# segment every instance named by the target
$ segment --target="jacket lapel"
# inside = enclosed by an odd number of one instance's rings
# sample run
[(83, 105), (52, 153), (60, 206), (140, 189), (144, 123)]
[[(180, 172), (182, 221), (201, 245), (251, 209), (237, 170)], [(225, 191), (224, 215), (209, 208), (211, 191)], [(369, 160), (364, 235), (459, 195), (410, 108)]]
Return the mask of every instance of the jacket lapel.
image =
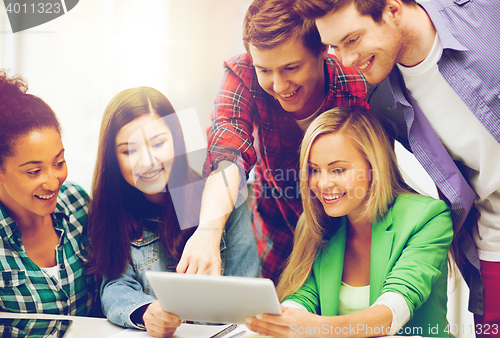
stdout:
[(392, 249), (394, 237), (394, 232), (387, 229), (393, 224), (392, 209), (390, 209), (382, 220), (372, 225), (371, 255), (370, 266), (370, 305), (372, 305), (379, 296), (381, 290), (385, 279), (387, 275), (387, 268)]
[(319, 286), (319, 295), (322, 315), (331, 316), (337, 315), (338, 311), (339, 295), (343, 268), (345, 244), (346, 240), (346, 217), (343, 217), (338, 230), (332, 237), (327, 246), (324, 253), (322, 254), (320, 263), (314, 272)]

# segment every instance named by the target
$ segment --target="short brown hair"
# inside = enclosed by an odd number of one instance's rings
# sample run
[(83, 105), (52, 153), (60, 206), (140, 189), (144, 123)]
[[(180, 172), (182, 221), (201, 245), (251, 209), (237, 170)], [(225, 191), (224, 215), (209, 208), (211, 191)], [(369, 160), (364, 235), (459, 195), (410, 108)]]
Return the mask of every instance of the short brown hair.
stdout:
[[(355, 7), (360, 14), (370, 16), (376, 23), (380, 23), (382, 20), (382, 14), (386, 4), (386, 0), (296, 0), (294, 10), (305, 18), (311, 20), (315, 20), (323, 17), (330, 13), (330, 12), (338, 10), (354, 2)], [(403, 0), (401, 1), (407, 5), (416, 5), (416, 0)]]
[(321, 38), (313, 20), (307, 19), (301, 16), (292, 9), (296, 0), (254, 0), (248, 9), (244, 18), (243, 31), (243, 42), (247, 53), (251, 56), (249, 49), (250, 45), (263, 50), (271, 49), (283, 43), (296, 34), (301, 38), (304, 44), (314, 55), (318, 56), (324, 51), (325, 45), (322, 44)]

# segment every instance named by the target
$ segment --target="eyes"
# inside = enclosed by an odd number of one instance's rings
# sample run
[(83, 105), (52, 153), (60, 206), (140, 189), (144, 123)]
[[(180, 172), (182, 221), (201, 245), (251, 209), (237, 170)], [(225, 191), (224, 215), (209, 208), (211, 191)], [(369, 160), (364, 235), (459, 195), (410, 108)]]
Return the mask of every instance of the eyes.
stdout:
[[(153, 148), (157, 149), (162, 147), (166, 142), (167, 141), (158, 141), (151, 145), (151, 148)], [(122, 150), (122, 154), (127, 155), (131, 155), (137, 152), (137, 149), (131, 148), (130, 148), (123, 151)]]
[[(347, 169), (343, 168), (332, 168), (334, 169), (330, 169), (329, 172), (330, 173), (337, 175), (339, 175), (345, 173)], [(312, 176), (312, 174), (317, 174), (321, 172), (321, 169), (313, 167), (309, 167), (309, 172)]]
[[(37, 169), (32, 170), (27, 172), (27, 174), (34, 177), (35, 176), (39, 174), (42, 170), (37, 168)], [(53, 165), (55, 166), (53, 167), (59, 168), (57, 169), (63, 168), (66, 162), (65, 160), (62, 160)]]
[(357, 37), (352, 38), (347, 41), (346, 40), (346, 45), (351, 45), (357, 42), (359, 38), (359, 36), (355, 36)]
[[(359, 34), (358, 36), (352, 37), (348, 39), (343, 42), (343, 46), (344, 48), (351, 47), (358, 42), (359, 42), (360, 38)], [(333, 52), (338, 52), (340, 48), (339, 47), (339, 46), (330, 45), (330, 47), (335, 51)]]
[[(292, 72), (298, 69), (299, 67), (299, 65), (295, 65), (293, 66), (288, 66), (283, 68), (284, 71), (288, 72)], [(271, 72), (271, 70), (263, 68), (258, 68), (258, 72), (262, 74), (267, 74)]]

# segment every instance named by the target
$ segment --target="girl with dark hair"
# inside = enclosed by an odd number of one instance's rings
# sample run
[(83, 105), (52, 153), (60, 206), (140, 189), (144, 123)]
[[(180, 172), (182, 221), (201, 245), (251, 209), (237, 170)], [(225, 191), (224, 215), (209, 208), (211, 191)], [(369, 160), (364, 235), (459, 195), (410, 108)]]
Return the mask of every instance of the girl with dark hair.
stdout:
[(67, 176), (67, 170), (59, 123), (52, 109), (40, 98), (26, 93), (27, 87), (21, 78), (9, 78), (4, 71), (0, 71), (0, 268), (0, 311), (74, 315), (86, 316), (91, 312), (97, 292), (97, 285), (93, 276), (85, 273), (83, 264), (87, 261), (85, 249), (88, 196), (81, 187), (64, 182)]
[[(181, 322), (179, 318), (163, 311), (153, 293), (145, 276), (145, 271), (152, 270), (175, 271), (186, 242), (194, 232), (198, 223), (204, 180), (189, 166), (181, 127), (174, 109), (166, 97), (157, 90), (146, 87), (126, 89), (114, 97), (105, 110), (101, 126), (98, 155), (93, 180), (91, 210), (90, 214), (91, 270), (104, 277), (101, 293), (103, 311), (111, 322), (125, 327), (144, 328), (153, 336), (170, 336)], [(231, 214), (220, 244), (222, 275), (255, 276), (259, 275), (259, 264), (254, 236), (251, 227), (243, 227), (250, 222), (245, 203)]]

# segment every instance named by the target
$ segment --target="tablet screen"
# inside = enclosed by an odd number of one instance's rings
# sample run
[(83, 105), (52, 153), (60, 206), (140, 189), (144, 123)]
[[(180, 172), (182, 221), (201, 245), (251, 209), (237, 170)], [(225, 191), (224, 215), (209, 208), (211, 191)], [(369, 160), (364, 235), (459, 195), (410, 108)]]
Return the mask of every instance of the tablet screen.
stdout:
[(21, 337), (28, 337), (43, 338), (47, 337), (62, 338), (65, 334), (72, 322), (72, 320), (51, 319), (7, 318), (0, 318), (0, 332), (2, 333), (1, 337), (10, 337), (14, 338)]

